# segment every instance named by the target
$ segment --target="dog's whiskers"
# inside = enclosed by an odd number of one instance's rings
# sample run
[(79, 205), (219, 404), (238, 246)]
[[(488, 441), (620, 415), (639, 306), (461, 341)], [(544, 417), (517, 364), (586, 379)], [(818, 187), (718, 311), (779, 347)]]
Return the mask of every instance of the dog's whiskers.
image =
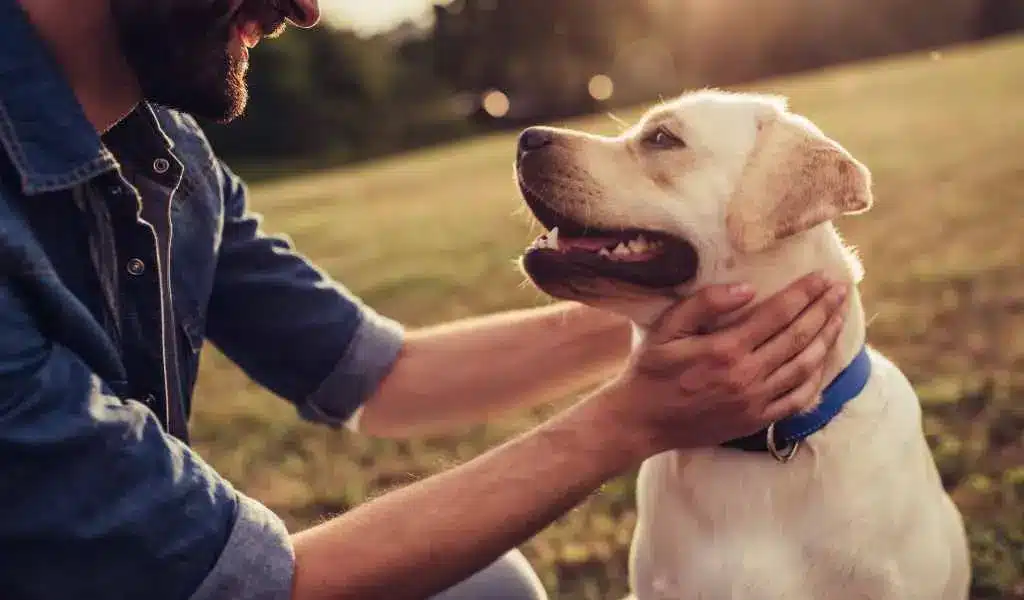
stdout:
[(612, 113), (607, 113), (607, 115), (613, 122), (620, 126), (620, 133), (626, 130), (630, 127), (629, 123)]

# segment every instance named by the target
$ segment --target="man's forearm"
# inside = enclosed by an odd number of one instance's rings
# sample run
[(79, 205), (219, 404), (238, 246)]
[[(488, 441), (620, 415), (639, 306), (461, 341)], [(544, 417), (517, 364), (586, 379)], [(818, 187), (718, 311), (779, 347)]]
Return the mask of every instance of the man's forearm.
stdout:
[(294, 536), (296, 557), (295, 600), (358, 599), (421, 600), (463, 580), (532, 536), (586, 497), (609, 478), (636, 465), (643, 458), (622, 450), (642, 446), (627, 439), (620, 443), (612, 437), (620, 429), (591, 402), (581, 404), (531, 432), (517, 438), (461, 466), (373, 500), (333, 520)]
[(405, 435), (449, 429), (453, 426), (480, 422), (507, 410), (532, 405), (581, 391), (585, 386), (597, 384), (627, 355), (630, 336), (629, 323), (622, 317), (573, 303), (561, 303), (548, 307), (520, 310), (469, 319), (410, 333), (401, 357), (374, 397), (367, 402), (359, 422), (361, 431), (379, 435)]

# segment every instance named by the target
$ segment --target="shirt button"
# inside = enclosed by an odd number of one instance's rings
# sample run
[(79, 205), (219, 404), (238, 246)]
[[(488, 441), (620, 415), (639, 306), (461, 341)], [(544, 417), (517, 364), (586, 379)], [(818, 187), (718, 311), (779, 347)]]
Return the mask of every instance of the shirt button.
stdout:
[(111, 195), (116, 196), (121, 196), (123, 192), (122, 188), (118, 186), (114, 186), (110, 190)]
[(154, 394), (147, 394), (144, 399), (145, 404), (150, 405), (154, 405), (156, 402), (156, 398)]
[(133, 258), (128, 261), (126, 269), (130, 275), (136, 276), (141, 275), (145, 270), (145, 263), (141, 259)]
[(158, 174), (163, 174), (167, 172), (170, 168), (170, 164), (168, 160), (164, 158), (158, 158), (154, 160), (152, 167), (154, 171)]

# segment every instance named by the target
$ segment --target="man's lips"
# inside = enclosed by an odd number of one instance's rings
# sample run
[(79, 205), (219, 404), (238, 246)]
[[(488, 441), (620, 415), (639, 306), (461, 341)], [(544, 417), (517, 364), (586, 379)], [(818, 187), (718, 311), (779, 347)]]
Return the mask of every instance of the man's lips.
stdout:
[(234, 27), (241, 41), (247, 49), (253, 49), (263, 37), (275, 36), (281, 32), (286, 22), (301, 28), (313, 27), (320, 19), (318, 0), (234, 0), (228, 13), (230, 21), (234, 23)]

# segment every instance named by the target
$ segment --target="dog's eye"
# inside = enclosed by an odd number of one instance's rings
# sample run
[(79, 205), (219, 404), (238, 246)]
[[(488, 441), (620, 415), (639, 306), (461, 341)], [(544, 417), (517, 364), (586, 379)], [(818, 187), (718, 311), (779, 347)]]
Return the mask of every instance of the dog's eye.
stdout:
[(656, 149), (664, 149), (683, 148), (686, 146), (685, 142), (664, 127), (660, 127), (645, 137), (643, 141), (647, 145)]

